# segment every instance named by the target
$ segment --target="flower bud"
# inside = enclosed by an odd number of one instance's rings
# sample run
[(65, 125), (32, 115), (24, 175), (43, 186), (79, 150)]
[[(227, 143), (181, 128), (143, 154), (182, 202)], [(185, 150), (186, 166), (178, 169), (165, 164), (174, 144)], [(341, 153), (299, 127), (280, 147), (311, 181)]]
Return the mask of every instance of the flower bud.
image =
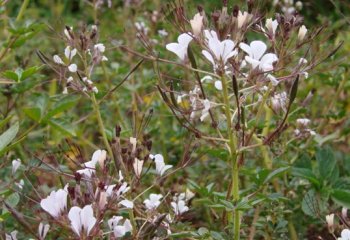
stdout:
[(199, 36), (201, 33), (203, 25), (203, 15), (202, 17), (200, 13), (199, 13), (195, 14), (195, 15), (191, 21), (190, 19), (191, 28), (192, 26), (192, 31), (195, 36)]
[(308, 30), (307, 29), (305, 26), (306, 25), (302, 25), (299, 29), (298, 36), (299, 41), (303, 41), (305, 37)]
[(266, 20), (266, 24), (265, 24), (269, 32), (269, 35), (270, 33), (273, 37), (275, 34), (276, 30), (278, 26), (278, 24), (277, 20), (272, 20), (272, 18), (270, 18)]
[(331, 214), (326, 216), (326, 220), (329, 232), (333, 233), (334, 231), (334, 227), (333, 229), (334, 223), (334, 214)]

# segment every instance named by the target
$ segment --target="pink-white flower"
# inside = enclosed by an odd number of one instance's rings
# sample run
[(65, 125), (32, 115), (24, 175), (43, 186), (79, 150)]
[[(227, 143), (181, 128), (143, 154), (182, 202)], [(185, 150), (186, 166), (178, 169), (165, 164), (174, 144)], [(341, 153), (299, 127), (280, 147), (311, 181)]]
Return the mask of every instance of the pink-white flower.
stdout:
[(125, 199), (121, 201), (120, 200), (119, 204), (129, 209), (132, 209), (134, 207), (134, 203), (132, 201)]
[(67, 191), (68, 185), (66, 185), (65, 189), (60, 189), (56, 191), (52, 191), (48, 197), (44, 199), (41, 200), (40, 204), (43, 210), (44, 210), (49, 213), (52, 217), (57, 218), (58, 218), (67, 207), (67, 199), (68, 193)]
[(71, 226), (74, 232), (79, 236), (81, 235), (83, 231), (85, 232), (87, 236), (88, 236), (90, 232), (93, 228), (95, 226), (96, 220), (96, 219), (93, 214), (93, 210), (91, 205), (86, 205), (85, 207), (81, 209), (80, 207), (75, 206), (71, 208), (68, 214), (68, 217), (71, 223)]
[(144, 200), (144, 202), (143, 202), (148, 210), (153, 210), (155, 209), (160, 205), (161, 201), (160, 201), (163, 197), (163, 195), (161, 194), (152, 194), (154, 193), (150, 194), (149, 199)]
[(45, 226), (41, 221), (38, 228), (38, 234), (39, 240), (44, 240), (50, 228), (50, 225), (49, 224), (45, 224)]
[(237, 55), (237, 50), (234, 50), (235, 46), (235, 43), (231, 40), (228, 39), (221, 41), (219, 39), (216, 32), (214, 30), (208, 31), (210, 30), (205, 30), (204, 32), (207, 42), (209, 50), (210, 51), (204, 50), (202, 50), (202, 54), (212, 63), (215, 69), (216, 69), (218, 65), (225, 65), (230, 58), (236, 55)]
[(78, 173), (83, 175), (86, 177), (91, 178), (91, 177), (95, 172), (96, 164), (99, 162), (104, 162), (106, 158), (107, 154), (105, 150), (96, 150), (93, 154), (91, 161), (85, 162), (84, 165), (85, 169), (79, 170), (77, 171)]
[(193, 38), (192, 37), (190, 34), (191, 33), (182, 33), (178, 38), (178, 42), (176, 43), (170, 43), (166, 45), (166, 49), (174, 53), (183, 61), (187, 58), (187, 51), (189, 43), (191, 42)]
[(68, 70), (73, 73), (77, 72), (77, 65), (75, 64), (71, 64), (68, 66)]
[(120, 224), (121, 220), (123, 220), (123, 217), (119, 216), (113, 216), (109, 221), (108, 219), (108, 224), (110, 228), (114, 233), (114, 236), (117, 238), (121, 238), (125, 236), (126, 234), (127, 233), (132, 231), (132, 227), (131, 223), (129, 219), (125, 219), (124, 223), (122, 224)]
[(201, 33), (203, 26), (203, 16), (199, 13), (197, 13), (193, 18), (190, 22), (193, 34), (196, 36), (199, 36)]
[(249, 19), (251, 15), (247, 12), (246, 11), (242, 13), (241, 11), (238, 12), (237, 21), (237, 25), (239, 29), (243, 27), (243, 26)]
[(64, 54), (65, 52), (65, 56), (68, 60), (72, 60), (72, 59), (77, 53), (77, 49), (74, 48), (73, 50), (70, 46), (67, 46), (65, 49)]
[(266, 20), (266, 24), (265, 25), (267, 28), (270, 34), (274, 37), (275, 35), (276, 30), (278, 26), (278, 22), (275, 18), (275, 20), (272, 20), (272, 18), (270, 18)]
[(337, 239), (340, 240), (350, 240), (350, 230), (348, 229), (343, 229), (341, 233), (341, 237)]
[(278, 59), (276, 55), (272, 53), (269, 53), (265, 54), (267, 47), (265, 43), (261, 41), (253, 41), (248, 45), (244, 43), (240, 43), (239, 47), (249, 55), (245, 57), (245, 59), (252, 67), (254, 69), (258, 68), (263, 71), (272, 71), (273, 69), (273, 63), (277, 61), (278, 61)]
[(180, 200), (175, 202), (171, 202), (171, 205), (176, 215), (181, 215), (183, 213), (188, 211), (189, 209), (184, 200)]
[(150, 158), (154, 160), (156, 167), (156, 172), (161, 176), (169, 169), (173, 167), (172, 165), (165, 165), (163, 156), (161, 154), (157, 154), (155, 155), (150, 155)]

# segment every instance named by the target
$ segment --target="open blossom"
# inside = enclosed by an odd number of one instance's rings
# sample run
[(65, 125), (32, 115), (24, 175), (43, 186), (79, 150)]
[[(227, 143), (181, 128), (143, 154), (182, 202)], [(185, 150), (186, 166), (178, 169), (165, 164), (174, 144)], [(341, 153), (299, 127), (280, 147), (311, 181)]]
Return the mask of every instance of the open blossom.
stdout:
[(94, 49), (97, 50), (102, 53), (105, 52), (105, 48), (104, 44), (100, 43), (94, 45)]
[(75, 64), (71, 64), (68, 66), (68, 70), (73, 73), (77, 72), (77, 65)]
[(18, 231), (16, 230), (14, 231), (13, 231), (9, 234), (5, 234), (6, 240), (17, 240), (17, 235)]
[(73, 60), (72, 59), (77, 53), (77, 49), (74, 48), (73, 50), (70, 46), (67, 46), (65, 49), (64, 53), (66, 58), (69, 60)]
[(343, 229), (341, 233), (341, 237), (337, 239), (340, 240), (350, 240), (350, 230), (348, 229)]
[(108, 219), (108, 224), (110, 228), (113, 232), (115, 237), (117, 238), (121, 238), (126, 235), (126, 233), (130, 232), (132, 231), (132, 227), (131, 223), (129, 219), (125, 219), (125, 220), (123, 224), (120, 224), (121, 220), (123, 220), (123, 217), (121, 216), (113, 216), (109, 221)]
[(150, 194), (149, 199), (144, 200), (144, 203), (147, 209), (149, 210), (153, 210), (155, 209), (160, 205), (161, 201), (160, 201), (163, 197), (163, 195), (161, 194), (152, 194), (154, 193)]
[(95, 168), (97, 163), (100, 162), (104, 162), (106, 158), (106, 154), (107, 154), (105, 150), (96, 150), (93, 154), (91, 161), (85, 162), (84, 165), (85, 169), (79, 170), (77, 171), (78, 173), (83, 175), (86, 177), (90, 178), (95, 172)]
[(169, 169), (173, 167), (172, 165), (165, 165), (163, 156), (161, 154), (157, 154), (155, 155), (150, 155), (150, 158), (154, 160), (156, 167), (156, 172), (161, 176)]
[(188, 211), (189, 209), (184, 200), (181, 200), (177, 201), (171, 202), (171, 205), (176, 215), (181, 215), (183, 213)]
[(57, 218), (58, 218), (67, 207), (67, 199), (68, 193), (67, 191), (68, 185), (66, 185), (65, 189), (60, 189), (56, 191), (52, 191), (48, 197), (44, 199), (41, 200), (40, 204), (43, 210), (44, 210), (49, 213), (52, 217)]
[(93, 210), (91, 205), (86, 205), (85, 207), (81, 209), (80, 207), (75, 206), (71, 208), (68, 214), (68, 217), (71, 223), (71, 226), (74, 232), (79, 236), (80, 236), (83, 231), (85, 232), (87, 236), (88, 236), (90, 232), (95, 225), (96, 221), (96, 219), (93, 215)]
[(276, 30), (278, 26), (278, 22), (275, 18), (275, 20), (272, 20), (272, 18), (270, 18), (266, 20), (266, 24), (265, 24), (270, 34), (274, 37), (275, 35)]
[(212, 30), (211, 31), (207, 30), (204, 31), (208, 46), (208, 47), (210, 51), (204, 50), (203, 49), (202, 53), (213, 65), (216, 69), (219, 63), (225, 65), (230, 58), (236, 55), (237, 55), (237, 50), (234, 50), (235, 46), (235, 43), (231, 40), (228, 39), (221, 41), (219, 39), (216, 32)]
[(41, 221), (38, 228), (38, 232), (39, 240), (44, 240), (50, 228), (50, 225), (49, 224), (45, 224), (45, 226)]
[(249, 46), (248, 44), (242, 43), (239, 45), (242, 50), (248, 54), (249, 55), (245, 57), (245, 60), (250, 64), (251, 64), (253, 69), (258, 68), (263, 71), (269, 71), (273, 70), (273, 63), (277, 61), (278, 61), (278, 59), (276, 55), (272, 53), (269, 53), (265, 54), (267, 47), (265, 43), (261, 41), (252, 41)]
[(64, 63), (62, 59), (60, 59), (62, 58), (57, 55), (55, 55), (53, 56), (53, 60), (56, 64), (63, 65)]
[(12, 174), (15, 174), (17, 170), (21, 165), (21, 160), (20, 159), (16, 159), (12, 161)]
[(192, 26), (192, 31), (195, 36), (199, 36), (202, 30), (203, 26), (203, 15), (202, 17), (200, 13), (197, 13), (191, 21), (190, 19), (191, 28)]
[(182, 33), (178, 38), (178, 42), (176, 43), (170, 43), (166, 45), (166, 49), (174, 53), (183, 61), (187, 58), (187, 51), (189, 43), (191, 42), (193, 38), (192, 37), (190, 34), (191, 33)]

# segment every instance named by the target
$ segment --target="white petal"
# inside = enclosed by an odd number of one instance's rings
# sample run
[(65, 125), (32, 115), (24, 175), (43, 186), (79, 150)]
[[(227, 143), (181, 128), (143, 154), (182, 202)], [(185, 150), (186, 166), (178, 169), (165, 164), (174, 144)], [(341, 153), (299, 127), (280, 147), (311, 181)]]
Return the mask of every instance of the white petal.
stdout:
[(214, 84), (216, 89), (218, 90), (222, 90), (223, 89), (222, 86), (222, 82), (219, 80), (217, 80), (217, 82), (216, 80)]
[(202, 53), (207, 59), (208, 60), (214, 65), (212, 66), (215, 66), (215, 62), (213, 57), (212, 56), (208, 51), (204, 50), (202, 50)]
[(81, 220), (82, 225), (87, 232), (87, 234), (88, 236), (91, 230), (95, 225), (96, 221), (96, 219), (93, 215), (93, 210), (91, 205), (86, 205), (81, 211), (81, 216), (80, 214)]
[(240, 48), (250, 56), (252, 56), (252, 54), (251, 47), (248, 45), (244, 43), (240, 43), (239, 46)]
[(132, 209), (134, 205), (132, 201), (126, 199), (119, 202), (119, 204), (120, 204), (127, 208)]
[(73, 73), (77, 71), (77, 65), (76, 64), (72, 64), (68, 66), (68, 70), (71, 72), (73, 72)]
[(81, 208), (75, 206), (71, 208), (68, 214), (68, 217), (71, 223), (71, 226), (74, 232), (79, 236), (80, 236), (80, 232), (82, 229), (82, 225), (80, 216), (81, 210)]
[(261, 41), (254, 41), (250, 44), (252, 55), (251, 57), (257, 60), (261, 60), (260, 59), (266, 51), (267, 47), (265, 43)]

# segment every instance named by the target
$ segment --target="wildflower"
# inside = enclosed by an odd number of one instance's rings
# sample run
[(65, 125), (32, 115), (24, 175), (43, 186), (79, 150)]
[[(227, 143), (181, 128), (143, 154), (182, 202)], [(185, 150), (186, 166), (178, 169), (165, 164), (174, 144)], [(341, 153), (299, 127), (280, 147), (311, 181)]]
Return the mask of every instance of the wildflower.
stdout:
[(64, 189), (60, 189), (56, 191), (52, 191), (48, 197), (44, 199), (41, 200), (40, 204), (43, 210), (44, 210), (49, 213), (52, 217), (57, 218), (61, 215), (62, 212), (66, 209), (67, 205), (67, 201), (68, 191), (67, 193), (68, 184)]
[(85, 169), (76, 171), (79, 173), (89, 178), (95, 173), (95, 169), (97, 162), (104, 162), (106, 158), (106, 154), (107, 154), (105, 150), (96, 150), (93, 154), (91, 161), (89, 161), (85, 163), (84, 164)]
[(341, 233), (341, 237), (337, 239), (340, 240), (350, 240), (350, 230), (348, 229), (343, 229)]
[(250, 16), (251, 15), (247, 12), (246, 11), (242, 13), (240, 10), (238, 13), (237, 19), (237, 23), (238, 29), (242, 28), (243, 26), (248, 20)]
[(12, 161), (12, 174), (14, 175), (19, 167), (21, 166), (21, 161), (20, 159), (16, 159)]
[(286, 92), (281, 92), (283, 93), (278, 93), (274, 95), (271, 99), (271, 104), (274, 111), (278, 112), (282, 109), (285, 110), (286, 108), (287, 100), (287, 96)]
[(160, 204), (161, 203), (160, 200), (161, 199), (163, 198), (162, 194), (152, 194), (154, 193), (150, 194), (149, 199), (144, 200), (144, 202), (143, 202), (148, 210), (153, 210), (157, 208)]
[(45, 226), (41, 221), (38, 228), (38, 232), (39, 240), (44, 240), (50, 228), (50, 225), (49, 224), (45, 224)]
[(190, 33), (182, 33), (178, 38), (178, 42), (176, 43), (170, 43), (166, 45), (166, 49), (174, 53), (184, 62), (187, 57), (187, 51), (189, 43), (191, 42), (193, 38), (190, 35)]
[(57, 55), (54, 55), (53, 57), (53, 61), (57, 64), (62, 65), (64, 64), (63, 60)]
[(210, 51), (204, 50), (203, 49), (202, 53), (213, 65), (215, 70), (216, 67), (217, 69), (217, 65), (216, 61), (223, 65), (227, 64), (228, 59), (238, 54), (236, 50), (234, 50), (235, 46), (235, 43), (231, 40), (227, 39), (222, 41), (219, 40), (216, 32), (212, 30), (210, 31), (205, 29), (204, 33), (208, 43), (208, 47)]
[(189, 210), (188, 205), (187, 207), (184, 200), (180, 200), (176, 202), (171, 202), (171, 205), (176, 215), (181, 215), (183, 213), (188, 211)]
[(222, 86), (222, 82), (219, 80), (218, 80), (214, 82), (214, 85), (216, 89), (221, 91), (223, 89)]
[(127, 233), (132, 231), (132, 227), (131, 223), (129, 219), (125, 219), (125, 220), (122, 226), (118, 223), (124, 218), (120, 216), (113, 216), (109, 221), (108, 219), (108, 224), (111, 230), (113, 230), (114, 234), (115, 237), (118, 238), (124, 237), (126, 234)]
[(199, 36), (202, 30), (203, 26), (203, 15), (202, 17), (200, 13), (199, 13), (195, 14), (195, 15), (191, 21), (190, 19), (191, 28), (192, 26), (192, 31), (195, 36)]
[(18, 231), (16, 230), (14, 231), (13, 231), (9, 234), (5, 234), (6, 240), (17, 240), (17, 235)]
[(162, 37), (164, 37), (168, 36), (168, 32), (164, 29), (160, 29), (162, 30), (158, 30), (158, 34)]
[(307, 29), (305, 26), (306, 25), (302, 25), (299, 29), (298, 36), (299, 41), (305, 40), (304, 39), (306, 35), (308, 30)]
[(105, 52), (105, 48), (104, 44), (100, 43), (94, 45), (94, 49), (97, 50), (102, 53)]
[(118, 189), (118, 190), (115, 191), (116, 184), (110, 185), (105, 187), (106, 193), (108, 197), (112, 197), (114, 194), (118, 197), (119, 197), (125, 193), (130, 190), (130, 188), (126, 182), (123, 182)]
[(93, 210), (91, 205), (86, 205), (84, 208), (80, 208), (76, 206), (72, 207), (68, 213), (68, 217), (71, 223), (71, 226), (74, 232), (79, 236), (81, 235), (82, 231), (85, 231), (87, 236), (88, 236), (90, 232), (95, 225), (96, 221), (96, 219), (93, 215)]
[(326, 216), (326, 220), (328, 228), (331, 233), (335, 230), (333, 229), (334, 223), (334, 214), (331, 214)]
[(125, 199), (121, 201), (120, 200), (119, 204), (127, 208), (132, 209), (134, 207), (134, 203), (132, 201)]
[(76, 72), (77, 72), (77, 65), (75, 64), (71, 64), (68, 66), (68, 70), (73, 73)]
[(150, 158), (154, 160), (156, 166), (156, 170), (157, 174), (159, 174), (161, 176), (169, 169), (173, 167), (172, 165), (165, 165), (163, 156), (161, 154), (157, 154), (155, 155), (150, 155)]
[(304, 118), (300, 118), (298, 119), (297, 120), (297, 124), (300, 126), (304, 128), (308, 126), (310, 122), (310, 119)]
[(64, 33), (68, 40), (72, 39), (70, 33), (69, 35), (69, 31), (72, 31), (73, 29), (73, 27), (68, 27), (68, 26), (64, 29)]
[(139, 178), (141, 175), (144, 161), (142, 160), (138, 160), (140, 159), (135, 158), (133, 165), (134, 171), (137, 177)]
[(307, 64), (308, 61), (304, 58), (300, 58), (299, 61), (299, 65)]
[(269, 79), (273, 86), (276, 86), (280, 83), (279, 82), (273, 75), (269, 74), (267, 76), (268, 80)]
[(252, 65), (253, 69), (257, 68), (257, 67), (263, 71), (269, 71), (273, 70), (273, 63), (277, 61), (278, 61), (278, 59), (276, 55), (272, 53), (270, 53), (264, 54), (267, 48), (266, 44), (264, 42), (260, 41), (253, 41), (248, 45), (244, 43), (240, 43), (239, 47), (249, 55), (245, 57), (246, 61)]
[(278, 26), (278, 24), (277, 20), (272, 20), (272, 18), (270, 18), (266, 20), (266, 24), (265, 24), (270, 34), (270, 35), (274, 37), (275, 35), (276, 30)]
[(209, 111), (211, 106), (210, 101), (208, 99), (204, 99), (206, 100), (203, 100), (203, 107), (200, 119), (202, 121), (204, 121), (207, 116), (209, 115)]
[(73, 48), (75, 49), (71, 49), (70, 45), (69, 47), (68, 45), (65, 49), (64, 53), (66, 58), (69, 60), (73, 60), (72, 59), (77, 53), (77, 49)]

